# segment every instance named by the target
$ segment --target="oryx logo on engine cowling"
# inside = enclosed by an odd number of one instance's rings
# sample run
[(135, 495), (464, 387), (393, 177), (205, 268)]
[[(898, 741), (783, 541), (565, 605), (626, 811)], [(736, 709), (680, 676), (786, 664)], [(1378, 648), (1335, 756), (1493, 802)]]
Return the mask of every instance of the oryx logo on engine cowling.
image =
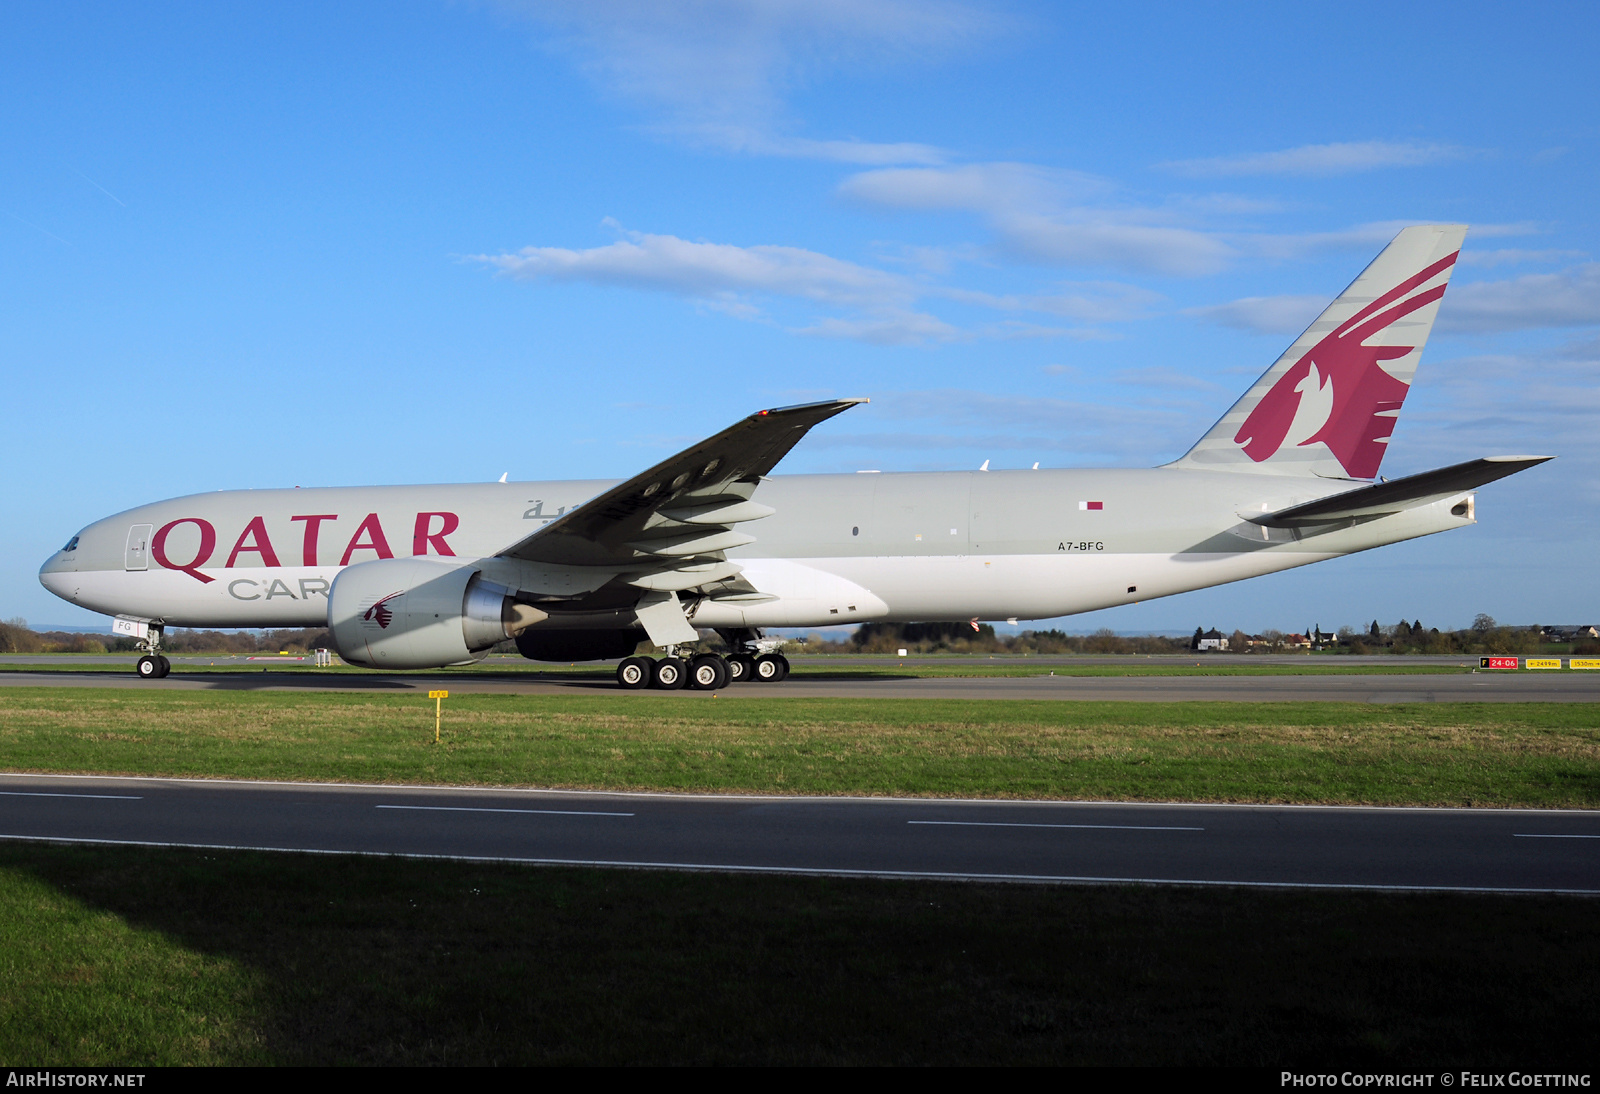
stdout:
[(1234, 438), (1252, 460), (1262, 463), (1285, 446), (1297, 447), (1324, 442), (1350, 476), (1358, 478), (1375, 478), (1409, 385), (1386, 372), (1379, 362), (1406, 357), (1416, 346), (1366, 346), (1364, 341), (1411, 313), (1441, 298), (1446, 288), (1441, 284), (1409, 296), (1414, 290), (1451, 268), (1457, 256), (1452, 253), (1377, 298), (1319, 341), (1279, 378), (1246, 418)]
[(386, 629), (392, 620), (393, 612), (385, 605), (388, 601), (403, 594), (404, 590), (400, 590), (386, 595), (372, 604), (361, 617), (367, 622), (376, 622), (381, 629)]

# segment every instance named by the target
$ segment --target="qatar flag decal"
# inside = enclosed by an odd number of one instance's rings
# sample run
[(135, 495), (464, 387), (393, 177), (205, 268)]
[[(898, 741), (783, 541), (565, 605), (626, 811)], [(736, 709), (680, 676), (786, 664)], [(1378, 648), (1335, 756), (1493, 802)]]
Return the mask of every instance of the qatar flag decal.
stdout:
[(1078, 505), (1079, 511), (1096, 511), (1104, 509), (1104, 501), (1079, 501)]

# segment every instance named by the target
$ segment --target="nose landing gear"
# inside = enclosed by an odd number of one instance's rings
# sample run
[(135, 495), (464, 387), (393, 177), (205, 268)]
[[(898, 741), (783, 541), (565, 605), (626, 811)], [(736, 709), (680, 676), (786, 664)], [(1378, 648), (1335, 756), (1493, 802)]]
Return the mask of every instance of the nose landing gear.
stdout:
[(171, 668), (170, 661), (159, 652), (163, 629), (160, 624), (148, 624), (145, 635), (139, 643), (140, 648), (146, 651), (136, 662), (136, 674), (142, 679), (157, 679), (167, 677)]
[(166, 657), (159, 655), (147, 655), (139, 658), (136, 667), (136, 673), (142, 679), (162, 678), (168, 675), (170, 671), (170, 662)]

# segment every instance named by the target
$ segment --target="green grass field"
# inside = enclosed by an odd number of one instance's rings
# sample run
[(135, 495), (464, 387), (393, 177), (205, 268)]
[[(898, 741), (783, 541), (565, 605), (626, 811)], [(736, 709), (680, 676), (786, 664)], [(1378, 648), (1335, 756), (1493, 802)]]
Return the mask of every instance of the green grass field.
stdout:
[(433, 743), (434, 704), (416, 693), (147, 691), (28, 688), (0, 692), (0, 755), (6, 770), (334, 781), (871, 795), (1575, 807), (1600, 806), (1600, 708), (1587, 704), (1091, 703), (1087, 702), (716, 698), (696, 703), (651, 694), (551, 696), (461, 694), (446, 701), (443, 742)]
[[(643, 1063), (1227, 1064), (1317, 1071), (1566, 1070), (1591, 1068), (1600, 1040), (1592, 978), (1600, 953), (1591, 899), (1124, 887), (1043, 887), (566, 869), (353, 857), (0, 843), (0, 1059), (17, 1065)], [(1600, 705), (1569, 704), (1122, 703), (721, 698), (697, 703), (648, 693), (538, 696), (460, 693), (446, 702), (443, 742), (433, 744), (433, 704), (415, 692), (188, 691), (27, 687), (0, 689), (0, 769), (375, 782), (797, 793), (1570, 807), (1600, 806)]]
[(1591, 1070), (1600, 1044), (1592, 982), (1600, 951), (1592, 901), (1484, 896), (1249, 892), (1218, 890), (1010, 886), (511, 867), (369, 858), (0, 844), (0, 1057), (13, 1066), (200, 1064), (1225, 1064), (1318, 1071)]

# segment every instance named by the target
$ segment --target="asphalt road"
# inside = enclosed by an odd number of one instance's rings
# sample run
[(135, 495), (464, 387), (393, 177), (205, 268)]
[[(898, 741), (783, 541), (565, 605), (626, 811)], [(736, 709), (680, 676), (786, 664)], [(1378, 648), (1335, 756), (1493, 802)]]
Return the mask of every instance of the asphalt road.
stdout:
[[(718, 694), (751, 697), (1084, 700), (1111, 701), (1325, 701), (1383, 703), (1454, 702), (1600, 702), (1600, 672), (1518, 670), (1406, 675), (1072, 677), (1068, 676), (918, 678), (897, 673), (888, 665), (877, 674), (797, 674), (780, 683), (735, 685)], [(0, 671), (0, 688), (33, 686), (199, 690), (246, 690), (421, 691), (444, 689), (457, 693), (677, 696), (685, 701), (708, 700), (713, 693), (684, 690), (673, 692), (623, 692), (608, 677), (536, 672), (406, 674), (327, 672), (282, 668), (184, 673), (180, 665), (164, 680), (140, 680), (129, 671), (109, 667), (104, 671)]]
[(445, 857), (551, 864), (1053, 882), (1098, 882), (1582, 893), (1600, 895), (1600, 812), (954, 801), (925, 799), (696, 796), (52, 776), (0, 775), (0, 838)]

